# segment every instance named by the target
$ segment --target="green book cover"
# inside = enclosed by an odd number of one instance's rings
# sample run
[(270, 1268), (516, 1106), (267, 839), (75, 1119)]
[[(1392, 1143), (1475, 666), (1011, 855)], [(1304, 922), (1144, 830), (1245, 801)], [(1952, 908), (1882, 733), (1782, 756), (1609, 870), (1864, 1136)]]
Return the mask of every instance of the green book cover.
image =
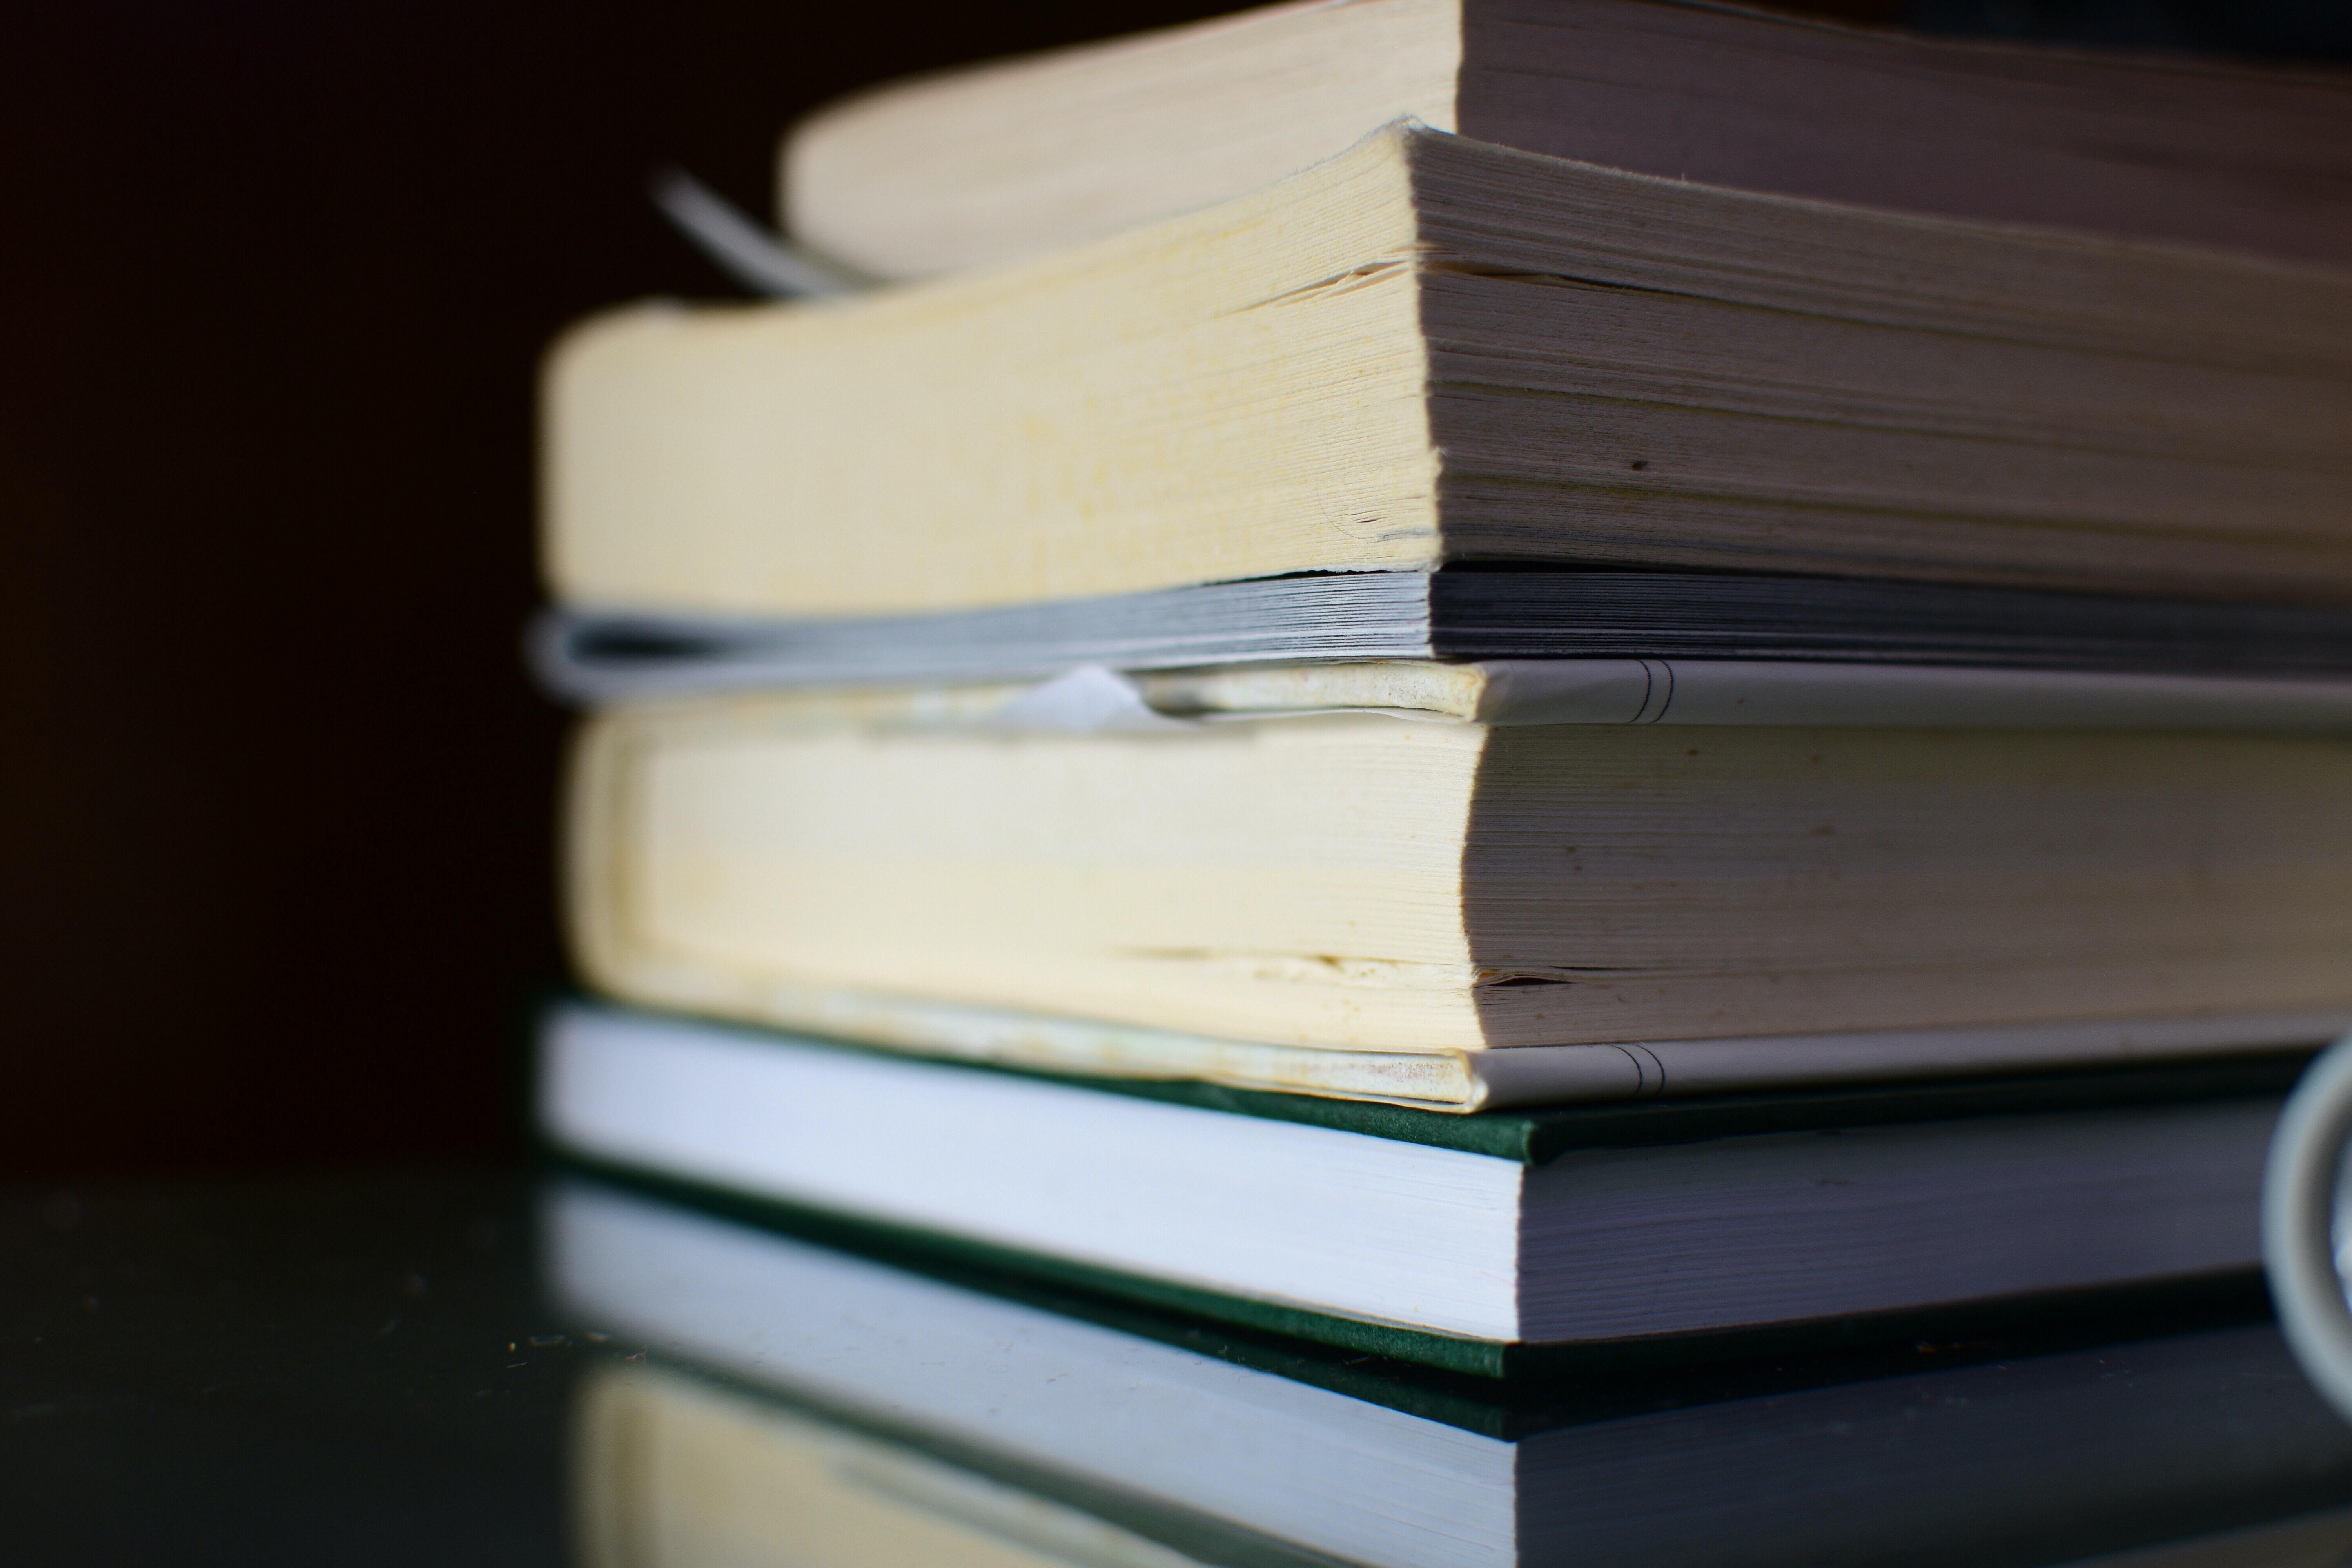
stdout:
[(873, 1223), (556, 1154), (548, 1166), (560, 1179), (607, 1185), (880, 1263), (978, 1293), (1010, 1300), (1506, 1440), (1616, 1415), (1820, 1384), (1841, 1383), (2259, 1320), (2268, 1313), (2259, 1276), (2252, 1272), (2074, 1292), (2061, 1299), (1918, 1311), (1734, 1334), (1587, 1346), (1530, 1346), (1455, 1339), (1231, 1297), (908, 1227)]
[[(1535, 1345), (1457, 1337), (1254, 1300), (915, 1227), (861, 1220), (579, 1158), (555, 1149), (557, 1161), (707, 1209), (927, 1271), (948, 1269), (997, 1291), (1057, 1290), (1094, 1313), (1118, 1307), (1160, 1314), (1186, 1334), (1242, 1335), (1234, 1343), (1288, 1347), (1282, 1354), (1335, 1352), (1386, 1367), (1412, 1365), (1485, 1381), (1624, 1371), (1696, 1356), (1725, 1362), (1835, 1348), (1979, 1339), (2034, 1322), (2165, 1310), (2168, 1302), (2242, 1301), (2260, 1286), (2249, 1270), (2199, 1280), (2126, 1285), (1742, 1330), (1565, 1345)], [(966, 1063), (933, 1063), (942, 1072), (1004, 1074), (1225, 1113), (1280, 1120), (1538, 1165), (1573, 1151), (1664, 1145), (1726, 1138), (2143, 1105), (2283, 1097), (2309, 1058), (2297, 1053), (2186, 1064), (1713, 1098), (1592, 1104), (1463, 1116), (1376, 1104), (1181, 1083), (1073, 1078)], [(865, 1047), (794, 1038), (861, 1053)]]

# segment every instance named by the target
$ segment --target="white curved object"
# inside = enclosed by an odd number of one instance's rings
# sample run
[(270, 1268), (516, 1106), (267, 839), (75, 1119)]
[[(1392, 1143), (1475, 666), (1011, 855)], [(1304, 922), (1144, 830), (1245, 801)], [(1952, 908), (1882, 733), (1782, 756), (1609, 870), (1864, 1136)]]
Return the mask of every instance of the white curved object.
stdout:
[(2325, 1052), (2302, 1078), (2282, 1113), (2269, 1153), (2264, 1184), (2263, 1225), (2265, 1268), (2282, 1331), (2306, 1375), (2338, 1413), (2352, 1421), (2352, 1310), (2336, 1256), (2334, 1220), (2343, 1151), (2352, 1139), (2352, 1036)]

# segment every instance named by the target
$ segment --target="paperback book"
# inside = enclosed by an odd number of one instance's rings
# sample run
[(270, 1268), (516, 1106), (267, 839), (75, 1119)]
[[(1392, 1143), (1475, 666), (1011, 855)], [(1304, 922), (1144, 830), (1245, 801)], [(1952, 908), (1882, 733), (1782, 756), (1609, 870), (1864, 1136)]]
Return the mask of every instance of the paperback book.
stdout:
[(812, 303), (626, 309), (576, 327), (550, 356), (543, 395), (546, 566), (558, 600), (579, 610), (819, 618), (965, 610), (1311, 573), (1416, 572), (1472, 561), (1985, 583), (2071, 591), (2327, 604), (2351, 600), (2352, 271), (1840, 207), (1623, 173), (1399, 124), (1321, 163), (1216, 207), (1012, 267)]
[(2163, 729), (1529, 723), (1345, 710), (1190, 724), (1132, 710), (1133, 724), (1037, 722), (943, 692), (850, 697), (816, 693), (620, 704), (587, 722), (571, 766), (568, 896), (573, 950), (585, 979), (616, 999), (898, 1047), (1079, 1071), (1184, 1077), (1457, 1108), (2073, 1065), (2324, 1044), (2351, 1024), (2352, 741), (2337, 734)]
[(2352, 260), (2352, 76), (2314, 61), (2278, 65), (1933, 37), (1724, 5), (1622, 0), (1356, 0), (1265, 6), (1215, 20), (886, 84), (820, 110), (793, 128), (782, 145), (779, 209), (799, 240), (879, 278), (921, 277), (1066, 248), (1239, 196), (1328, 157), (1399, 116), (1489, 142), (1651, 175), (1836, 203), (2209, 246), (2341, 266)]

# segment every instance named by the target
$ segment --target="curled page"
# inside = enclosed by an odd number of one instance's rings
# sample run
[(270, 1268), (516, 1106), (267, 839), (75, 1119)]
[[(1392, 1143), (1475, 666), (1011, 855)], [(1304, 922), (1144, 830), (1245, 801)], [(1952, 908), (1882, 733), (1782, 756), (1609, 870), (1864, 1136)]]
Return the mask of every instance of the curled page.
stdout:
[(1026, 689), (997, 710), (987, 722), (988, 728), (1017, 731), (1127, 732), (1187, 730), (1193, 725), (1154, 710), (1135, 684), (1109, 669), (1088, 665)]

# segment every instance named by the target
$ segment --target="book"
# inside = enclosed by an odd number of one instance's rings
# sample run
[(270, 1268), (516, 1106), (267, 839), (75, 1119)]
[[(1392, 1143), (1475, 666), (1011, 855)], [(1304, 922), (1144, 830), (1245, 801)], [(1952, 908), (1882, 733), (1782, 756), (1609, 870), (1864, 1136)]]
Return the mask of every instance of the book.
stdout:
[[(2352, 742), (2343, 736), (2147, 730), (1498, 723), (1342, 711), (1187, 724), (1148, 710), (975, 716), (956, 693), (783, 694), (618, 705), (586, 722), (571, 764), (566, 899), (574, 959), (590, 985), (617, 999), (927, 1051), (1456, 1107), (1726, 1089), (2325, 1043), (2351, 1022)], [(1068, 696), (1118, 697), (1107, 675)]]
[(918, 277), (1064, 248), (1231, 199), (1336, 153), (1378, 126), (1402, 116), (1481, 140), (1665, 178), (2001, 223), (2051, 225), (2345, 265), (2352, 255), (2352, 76), (2323, 66), (2264, 67), (2192, 58), (1933, 39), (1724, 6), (1618, 0), (1360, 0), (1265, 7), (1222, 19), (887, 84), (820, 110), (791, 131), (780, 156), (780, 210), (800, 239), (877, 277)]
[(1176, 1083), (1110, 1083), (907, 1058), (814, 1040), (573, 1004), (550, 1014), (542, 1036), (538, 1121), (550, 1146), (574, 1162), (791, 1214), (839, 1216), (918, 1245), (1229, 1323), (1495, 1377), (1602, 1352), (1728, 1353), (1781, 1341), (1916, 1334), (1923, 1321), (1989, 1308), (2049, 1313), (2127, 1288), (2240, 1277), (2257, 1267), (2259, 1189), (2270, 1128), (2303, 1058), (2277, 1054), (2162, 1068), (1581, 1107), (1471, 1117)]
[[(572, 1417), (572, 1507), (584, 1568), (741, 1568), (744, 1564), (851, 1565), (956, 1563), (970, 1568), (1169, 1568), (1205, 1563), (1244, 1568), (1329, 1568), (1332, 1558), (1217, 1521), (983, 1453), (942, 1457), (940, 1441), (877, 1431), (849, 1417), (677, 1364), (606, 1359), (585, 1371)], [(1998, 1523), (1979, 1517), (1957, 1542), (1940, 1518), (1906, 1541), (1893, 1509), (1918, 1496), (1912, 1475), (1877, 1475), (1885, 1488), (1845, 1541), (1781, 1497), (1768, 1503), (1762, 1539), (1776, 1543), (1800, 1533), (1808, 1565), (1865, 1562), (1891, 1545), (1904, 1563), (1932, 1563), (1955, 1546), (2029, 1545), (2056, 1525), (2063, 1551), (2130, 1544), (2122, 1559), (2100, 1551), (2096, 1568), (2333, 1568), (2352, 1539), (2352, 1510), (2335, 1506), (2270, 1519), (2258, 1491), (2234, 1496), (2242, 1478), (2182, 1477), (2196, 1502), (2168, 1516), (2259, 1520), (2149, 1543), (2147, 1522), (2114, 1516), (2115, 1479), (2084, 1465), (2063, 1478), (2077, 1492), (2083, 1514), (2053, 1521), (2037, 1493), (2018, 1507), (2007, 1492), (1985, 1500)], [(1737, 1527), (1713, 1540), (1684, 1540), (1677, 1562), (1750, 1564), (1784, 1561)], [(1602, 1543), (1610, 1500), (1590, 1499), (1576, 1562), (1653, 1562), (1622, 1542)], [(2255, 1342), (2214, 1336), (2200, 1347), (2218, 1373), (2267, 1372)], [(2070, 1381), (2063, 1372), (2035, 1388), (2046, 1399), (2063, 1398)], [(2137, 1344), (2104, 1361), (2112, 1376), (2144, 1352)], [(1984, 1384), (1947, 1373), (1943, 1386)]]
[(1633, 175), (1401, 125), (1269, 188), (1206, 211), (1006, 269), (803, 304), (638, 307), (591, 320), (557, 344), (544, 375), (545, 564), (559, 601), (588, 609), (828, 617), (965, 609), (1313, 572), (1423, 570), (1455, 562), (1505, 561), (1985, 582), (2116, 593), (2341, 603), (2352, 597), (2352, 273), (1841, 208)]
[[(1780, 692), (1840, 722), (1874, 710), (1865, 692), (1894, 691), (1921, 724), (1949, 721), (1940, 692), (2069, 695), (2072, 722), (2133, 722), (2159, 700), (2168, 724), (2193, 712), (2294, 727), (2314, 704), (2333, 712), (2352, 659), (2352, 612), (2330, 606), (2231, 604), (1852, 579), (1637, 572), (1453, 569), (1432, 572), (1333, 573), (1180, 587), (1139, 594), (910, 616), (772, 617), (555, 609), (540, 617), (529, 641), (533, 667), (551, 692), (583, 703), (779, 687), (1003, 681), (1050, 676), (1089, 664), (1142, 672), (1304, 661), (1382, 661), (1384, 679), (1442, 684), (1454, 679), (1424, 661), (1487, 664), (1577, 660), (1549, 672), (1526, 668), (1487, 686), (1572, 682), (1593, 690), (1638, 680), (1626, 660), (1683, 668), (1676, 712), (1791, 712)], [(2210, 682), (1961, 679), (1957, 668), (2230, 678)], [(1996, 704), (2013, 717), (2050, 709)], [(1701, 689), (1726, 691), (1723, 701), (1699, 702)], [(1869, 667), (1909, 666), (1898, 679)]]
[(916, 708), (976, 723), (1076, 728), (1217, 722), (1291, 715), (1355, 712), (1505, 724), (1806, 725), (1855, 728), (2151, 729), (2328, 734), (2352, 731), (2352, 679), (2242, 677), (1750, 659), (1376, 660), (1212, 668), (1157, 672), (1076, 661), (1046, 681), (963, 680), (929, 689), (854, 681), (831, 689), (820, 683), (827, 661), (759, 640), (713, 646), (696, 639), (649, 647), (572, 626), (545, 626), (537, 661), (545, 689), (582, 706), (788, 689), (844, 716)]
[[(994, 1484), (946, 1487), (928, 1466), (915, 1472), (916, 1499), (974, 1522), (1020, 1517), (995, 1487), (1017, 1487), (1209, 1563), (1332, 1562), (1405, 1568), (1530, 1563), (1808, 1564), (2042, 1563), (2341, 1510), (2352, 1494), (2352, 1436), (2309, 1391), (2268, 1323), (2119, 1319), (2100, 1340), (1989, 1334), (1867, 1356), (1562, 1383), (1491, 1384), (1214, 1332), (1193, 1321), (1003, 1288), (987, 1277), (929, 1271), (606, 1187), (574, 1184), (551, 1194), (544, 1232), (551, 1291), (575, 1321), (647, 1358), (624, 1364), (627, 1399), (586, 1408), (583, 1450), (627, 1455), (595, 1425), (607, 1410), (625, 1420), (671, 1384), (659, 1364), (726, 1378), (740, 1415), (760, 1394)], [(708, 1430), (688, 1456), (735, 1499), (752, 1496)], [(909, 1471), (895, 1466), (853, 1482), (867, 1499)], [(641, 1499), (660, 1484), (623, 1478), (605, 1484)], [(661, 1443), (662, 1426), (639, 1420), (629, 1434)], [(723, 1419), (698, 1394), (690, 1421)]]

